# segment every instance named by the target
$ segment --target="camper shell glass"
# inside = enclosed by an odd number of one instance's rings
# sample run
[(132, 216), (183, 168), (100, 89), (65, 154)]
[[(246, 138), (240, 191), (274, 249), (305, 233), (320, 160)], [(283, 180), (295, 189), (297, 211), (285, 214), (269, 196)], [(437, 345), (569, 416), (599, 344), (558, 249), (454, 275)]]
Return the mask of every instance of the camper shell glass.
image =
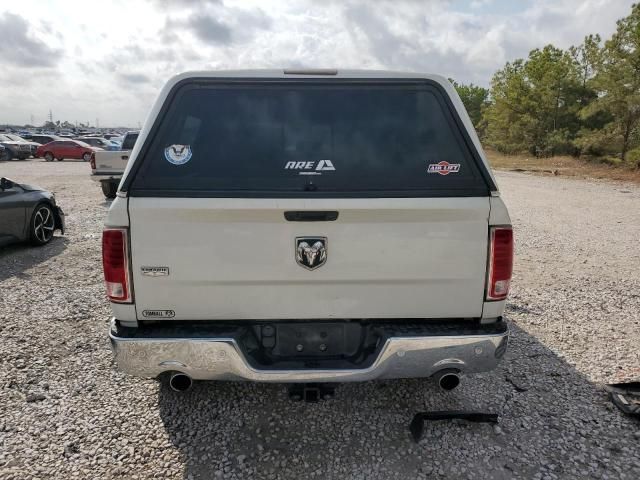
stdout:
[(200, 79), (184, 79), (171, 90), (151, 129), (123, 186), (130, 196), (163, 197), (253, 197), (276, 198), (421, 197), (455, 197), (488, 196), (495, 186), (445, 90), (436, 82), (424, 79), (396, 80), (364, 79)]

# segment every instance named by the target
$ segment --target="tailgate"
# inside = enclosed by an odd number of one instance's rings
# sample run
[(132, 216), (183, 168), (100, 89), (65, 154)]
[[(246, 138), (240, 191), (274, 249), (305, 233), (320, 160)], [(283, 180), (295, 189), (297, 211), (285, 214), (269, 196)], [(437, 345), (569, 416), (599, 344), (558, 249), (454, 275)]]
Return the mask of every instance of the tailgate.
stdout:
[[(400, 318), (481, 317), (484, 294), (489, 206), (489, 197), (446, 198), (324, 199), (134, 198), (129, 198), (133, 281), (138, 319), (170, 317), (175, 320), (236, 319)], [(325, 239), (326, 259), (315, 258), (317, 268), (310, 270), (297, 261), (298, 237)], [(289, 221), (284, 212), (338, 212), (338, 219), (323, 221)]]
[(104, 176), (122, 175), (126, 167), (130, 155), (130, 151), (104, 151), (95, 153), (95, 168), (92, 168), (92, 174), (95, 175), (106, 175)]

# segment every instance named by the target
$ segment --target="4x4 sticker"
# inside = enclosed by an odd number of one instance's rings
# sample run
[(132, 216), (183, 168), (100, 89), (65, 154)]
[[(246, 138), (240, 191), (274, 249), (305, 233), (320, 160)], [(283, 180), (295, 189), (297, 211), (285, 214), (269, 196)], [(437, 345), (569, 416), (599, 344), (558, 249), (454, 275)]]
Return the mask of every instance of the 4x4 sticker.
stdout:
[(175, 165), (182, 165), (187, 163), (192, 157), (192, 153), (190, 145), (183, 145), (175, 144), (169, 146), (165, 148), (164, 153), (166, 160), (171, 163)]
[(299, 175), (321, 175), (323, 171), (334, 171), (336, 170), (331, 160), (325, 159), (317, 161), (290, 161), (286, 163), (284, 168), (287, 170), (297, 170)]
[(428, 173), (437, 173), (441, 175), (447, 175), (450, 173), (458, 173), (460, 170), (460, 164), (451, 164), (445, 161), (442, 161), (436, 164), (428, 164)]

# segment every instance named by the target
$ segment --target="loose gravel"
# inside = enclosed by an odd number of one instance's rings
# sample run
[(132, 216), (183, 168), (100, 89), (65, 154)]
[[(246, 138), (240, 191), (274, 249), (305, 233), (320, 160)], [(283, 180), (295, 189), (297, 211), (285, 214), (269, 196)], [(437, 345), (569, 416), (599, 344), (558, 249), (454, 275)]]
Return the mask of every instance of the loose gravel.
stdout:
[[(609, 401), (601, 383), (639, 379), (640, 309), (640, 187), (499, 172), (498, 178), (516, 227), (517, 257), (513, 289), (507, 311), (512, 330), (510, 349), (500, 367), (493, 372), (464, 378), (459, 388), (446, 394), (424, 379), (340, 385), (333, 400), (316, 404), (290, 403), (283, 385), (239, 383), (199, 383), (187, 394), (177, 394), (158, 382), (128, 377), (115, 370), (106, 334), (110, 309), (104, 298), (100, 262), (100, 233), (107, 206), (85, 163), (32, 161), (0, 163), (0, 175), (52, 189), (67, 214), (68, 233), (42, 248), (11, 246), (0, 251), (0, 478), (7, 479), (271, 478), (366, 479), (376, 478), (571, 479), (640, 478), (640, 423), (620, 413)], [(421, 443), (411, 441), (407, 427), (415, 411), (475, 408), (500, 414), (499, 426), (444, 421), (428, 423)]]

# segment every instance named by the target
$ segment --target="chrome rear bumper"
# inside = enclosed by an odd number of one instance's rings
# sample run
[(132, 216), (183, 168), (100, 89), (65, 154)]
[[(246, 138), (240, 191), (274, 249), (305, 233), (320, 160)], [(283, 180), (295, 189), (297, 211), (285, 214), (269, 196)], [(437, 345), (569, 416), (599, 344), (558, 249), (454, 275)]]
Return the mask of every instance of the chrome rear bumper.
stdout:
[(397, 336), (387, 339), (370, 367), (358, 369), (318, 369), (278, 370), (258, 369), (251, 366), (236, 340), (231, 336), (200, 337), (186, 336), (160, 336), (156, 337), (125, 335), (119, 333), (116, 321), (112, 320), (109, 334), (117, 365), (120, 370), (139, 377), (153, 378), (167, 371), (178, 371), (198, 380), (245, 380), (259, 382), (353, 382), (380, 379), (429, 377), (444, 369), (454, 369), (464, 374), (485, 371), (495, 368), (506, 351), (508, 339), (508, 327), (502, 322), (487, 329), (488, 333), (468, 335)]

